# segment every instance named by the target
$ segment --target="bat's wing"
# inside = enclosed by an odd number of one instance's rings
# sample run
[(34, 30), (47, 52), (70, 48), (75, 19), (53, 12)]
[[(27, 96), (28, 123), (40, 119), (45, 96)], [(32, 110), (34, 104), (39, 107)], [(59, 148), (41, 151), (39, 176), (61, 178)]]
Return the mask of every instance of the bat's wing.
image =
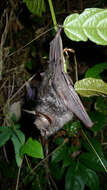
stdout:
[(93, 124), (86, 111), (79, 97), (70, 83), (69, 77), (65, 74), (67, 73), (63, 73), (64, 78), (66, 85), (66, 91), (62, 89), (62, 97), (66, 106), (67, 106), (69, 110), (70, 110), (83, 122), (85, 126), (90, 127), (92, 127)]
[(52, 83), (54, 90), (55, 88), (56, 93), (60, 98), (65, 106), (67, 107), (69, 111), (73, 112), (84, 124), (84, 125), (88, 127), (92, 127), (93, 124), (86, 111), (79, 97), (72, 86), (70, 82), (70, 79), (67, 73), (64, 72), (63, 54), (62, 40), (60, 34), (60, 30), (59, 30), (50, 45), (50, 60), (49, 69), (53, 76), (52, 77)]

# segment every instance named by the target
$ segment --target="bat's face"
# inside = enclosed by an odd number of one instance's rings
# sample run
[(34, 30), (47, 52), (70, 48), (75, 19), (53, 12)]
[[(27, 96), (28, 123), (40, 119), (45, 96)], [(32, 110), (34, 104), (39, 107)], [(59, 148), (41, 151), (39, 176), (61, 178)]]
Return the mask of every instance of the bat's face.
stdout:
[(36, 126), (40, 131), (42, 136), (49, 136), (50, 134), (50, 129), (51, 125), (47, 117), (43, 115), (39, 115), (41, 116), (37, 116), (35, 122), (34, 123)]
[[(36, 113), (36, 118), (34, 123), (36, 126), (40, 131), (42, 136), (49, 136), (53, 134), (58, 131), (58, 130), (64, 126), (64, 124), (71, 120), (72, 120), (73, 116), (72, 112), (67, 111), (66, 107), (65, 110), (61, 111), (61, 114), (58, 110), (58, 109), (62, 109), (60, 106), (57, 110), (57, 105), (52, 105), (54, 106), (50, 105), (52, 106), (52, 110), (50, 106), (49, 111), (48, 113), (48, 111), (43, 105), (42, 109), (38, 107), (35, 108), (39, 111), (42, 111), (42, 113), (40, 112), (37, 113), (37, 110)], [(46, 114), (43, 114), (44, 113)]]

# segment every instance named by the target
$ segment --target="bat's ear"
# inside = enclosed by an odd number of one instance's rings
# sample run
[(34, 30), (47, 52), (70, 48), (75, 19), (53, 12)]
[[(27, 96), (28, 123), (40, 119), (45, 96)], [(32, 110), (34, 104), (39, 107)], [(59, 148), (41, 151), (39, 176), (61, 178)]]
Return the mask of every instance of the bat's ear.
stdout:
[(35, 110), (31, 110), (33, 111), (29, 110), (23, 109), (23, 111), (28, 113), (31, 114), (36, 115)]

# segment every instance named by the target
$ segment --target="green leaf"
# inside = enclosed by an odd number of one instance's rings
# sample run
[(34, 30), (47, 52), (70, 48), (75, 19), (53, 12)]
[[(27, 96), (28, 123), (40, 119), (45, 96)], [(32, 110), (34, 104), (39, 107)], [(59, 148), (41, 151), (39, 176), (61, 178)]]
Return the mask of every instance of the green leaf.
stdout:
[[(100, 161), (99, 162), (99, 158), (94, 154), (96, 153), (90, 153), (92, 152), (88, 153), (82, 153), (79, 158), (79, 160), (80, 160), (82, 164), (91, 169), (95, 171), (100, 171), (105, 172), (105, 171)], [(102, 155), (102, 157), (100, 156), (101, 159), (105, 167), (107, 167), (107, 162), (104, 158)]]
[(85, 9), (84, 12), (79, 15), (80, 14), (73, 14), (67, 17), (66, 18), (63, 25), (64, 27), (64, 31), (68, 38), (75, 41), (87, 41), (88, 39), (88, 38), (92, 41), (98, 44), (103, 45), (107, 45), (107, 11), (106, 9), (90, 8), (89, 9)]
[(99, 179), (96, 173), (92, 170), (86, 167), (82, 164), (79, 162), (79, 169), (81, 173), (81, 175), (86, 185), (89, 186), (90, 189), (93, 190), (99, 190)]
[(107, 116), (107, 98), (102, 97), (98, 96), (100, 97), (97, 97), (95, 105), (95, 109), (100, 112), (104, 115)]
[[(95, 138), (90, 138), (88, 137), (89, 140), (94, 148), (98, 154), (99, 156), (103, 156), (102, 147), (100, 143), (99, 144), (99, 140), (98, 142)], [(86, 149), (87, 150), (95, 154), (95, 153), (92, 148), (90, 144), (88, 142), (84, 141), (83, 144), (83, 145)]]
[(102, 95), (107, 95), (107, 83), (103, 82), (103, 80), (99, 79), (89, 78), (84, 79), (80, 80), (75, 83), (74, 87), (77, 92), (78, 93), (82, 96), (88, 97), (92, 96), (96, 96), (100, 95), (104, 96)]
[(85, 78), (90, 78), (88, 77), (95, 78), (101, 78), (100, 73), (102, 73), (106, 68), (107, 70), (107, 62), (99, 64), (97, 64), (93, 66), (93, 67), (88, 69), (85, 75)]
[(55, 143), (56, 145), (60, 145), (64, 143), (64, 137), (60, 136), (62, 137), (59, 137), (55, 139)]
[(23, 133), (19, 130), (14, 130), (14, 133), (11, 139), (13, 143), (15, 151), (16, 162), (19, 168), (21, 165), (22, 159), (20, 155), (20, 150), (22, 146), (25, 142), (25, 137)]
[(30, 70), (32, 70), (33, 66), (33, 64), (31, 60), (30, 60), (26, 63), (26, 67)]
[(64, 159), (67, 153), (67, 148), (66, 144), (64, 145), (59, 149), (53, 153), (52, 158), (52, 162), (56, 162), (56, 163)]
[(63, 25), (64, 27), (64, 31), (68, 38), (72, 39), (70, 40), (79, 41), (87, 41), (87, 38), (83, 31), (82, 26), (81, 28), (81, 23), (79, 21), (79, 14), (75, 13), (76, 14), (73, 14), (67, 17), (66, 18)]
[[(50, 169), (52, 174), (54, 178), (59, 180), (62, 179), (63, 173), (64, 175), (65, 167), (61, 167), (61, 163), (51, 163), (51, 165)], [(60, 171), (60, 172), (59, 173), (59, 171)]]
[(72, 190), (70, 189), (75, 190), (84, 190), (85, 183), (82, 177), (82, 176), (78, 170), (78, 168), (76, 171), (76, 167), (71, 165), (71, 167), (69, 167), (66, 174), (65, 183), (65, 190)]
[(85, 174), (86, 172), (87, 178), (86, 184), (90, 187), (91, 190), (99, 190), (99, 180), (97, 174), (92, 170), (87, 168)]
[[(100, 169), (101, 171), (105, 171), (106, 170), (107, 172), (107, 169), (104, 168), (107, 168), (107, 159), (106, 161), (102, 150), (101, 144), (98, 142), (100, 141), (98, 141), (94, 138), (89, 138), (90, 143), (87, 142), (83, 143), (83, 145), (86, 149), (87, 150), (88, 150), (90, 155), (90, 152), (92, 157), (91, 160), (93, 163), (89, 162), (89, 163), (93, 165), (94, 164), (94, 167), (98, 167), (98, 171)], [(94, 162), (96, 162), (96, 166), (95, 164)], [(97, 171), (96, 168), (95, 170)], [(93, 149), (92, 147), (93, 145)], [(89, 157), (90, 159), (90, 156)]]
[(107, 45), (107, 29), (106, 31), (107, 27), (106, 29), (107, 21), (107, 12), (106, 8), (104, 11), (103, 8), (101, 12), (101, 10), (99, 11), (88, 19), (86, 21), (83, 25), (84, 31), (86, 35), (86, 37), (87, 35), (89, 39), (97, 44), (103, 45)]
[(97, 111), (93, 111), (95, 112), (92, 112), (89, 114), (94, 124), (94, 126), (90, 129), (93, 131), (100, 131), (104, 126), (105, 120), (106, 122), (106, 116), (102, 113)]
[(7, 131), (11, 131), (11, 128), (7, 126), (0, 126), (0, 133), (3, 132)]
[(20, 154), (21, 154), (22, 157), (24, 154), (27, 154), (32, 157), (39, 158), (43, 159), (44, 157), (43, 150), (41, 145), (38, 141), (34, 140), (31, 138), (29, 138), (26, 143), (22, 146)]
[(42, 13), (45, 12), (45, 4), (44, 0), (23, 0), (26, 4), (26, 5), (30, 12), (39, 16), (42, 16)]
[[(62, 168), (65, 168), (69, 166), (70, 164), (71, 166), (71, 159), (70, 155), (72, 154), (67, 154), (64, 160), (63, 161)], [(72, 149), (71, 152), (73, 152)]]
[(18, 123), (14, 124), (14, 128), (17, 129), (19, 129), (21, 127), (20, 124), (16, 124)]
[(12, 132), (10, 128), (8, 127), (0, 127), (0, 147), (4, 145), (11, 137), (12, 136)]

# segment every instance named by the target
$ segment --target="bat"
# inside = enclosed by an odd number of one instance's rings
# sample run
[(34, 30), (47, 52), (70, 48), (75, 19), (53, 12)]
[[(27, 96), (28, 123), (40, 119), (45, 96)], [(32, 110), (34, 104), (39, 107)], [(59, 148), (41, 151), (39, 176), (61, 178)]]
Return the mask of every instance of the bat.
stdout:
[(71, 84), (69, 75), (64, 71), (63, 50), (62, 40), (61, 37), (60, 32), (61, 34), (61, 29), (58, 29), (58, 30), (55, 37), (51, 42), (50, 44), (49, 63), (47, 70), (43, 73), (42, 79), (37, 97), (36, 102), (35, 113), (36, 117), (34, 123), (38, 129), (39, 129), (42, 136), (47, 137), (48, 137), (56, 132), (64, 126), (68, 121), (72, 120), (74, 113), (84, 124), (84, 125), (90, 128), (93, 124), (86, 111), (79, 97)]

